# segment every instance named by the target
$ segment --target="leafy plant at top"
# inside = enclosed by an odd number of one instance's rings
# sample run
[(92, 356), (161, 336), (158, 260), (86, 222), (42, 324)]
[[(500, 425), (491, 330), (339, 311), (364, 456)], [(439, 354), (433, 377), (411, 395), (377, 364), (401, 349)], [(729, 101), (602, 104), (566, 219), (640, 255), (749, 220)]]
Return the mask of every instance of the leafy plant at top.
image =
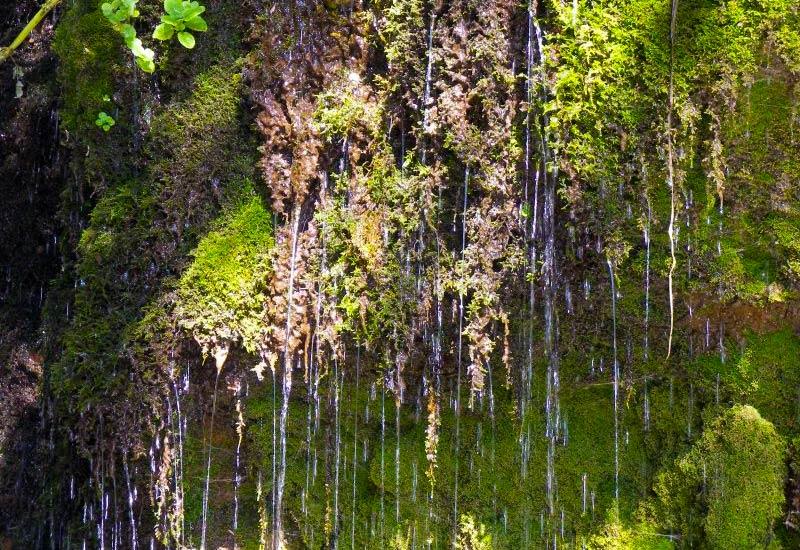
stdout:
[(101, 10), (103, 14), (111, 23), (114, 29), (121, 34), (126, 44), (134, 56), (137, 64), (143, 71), (150, 73), (154, 72), (155, 68), (154, 59), (155, 55), (153, 50), (144, 47), (141, 39), (137, 38), (137, 34), (135, 28), (131, 25), (130, 21), (139, 16), (139, 12), (136, 6), (138, 0), (113, 0), (110, 2), (106, 2), (101, 5)]
[(117, 23), (121, 24), (139, 16), (139, 12), (136, 6), (138, 0), (112, 0), (112, 2), (102, 3), (101, 10), (105, 17), (113, 23)]
[(109, 115), (105, 112), (100, 112), (95, 122), (97, 126), (102, 128), (104, 131), (108, 132), (115, 123), (114, 118)]
[(207, 9), (196, 1), (188, 0), (165, 0), (164, 7), (167, 14), (161, 17), (162, 23), (157, 26), (153, 34), (154, 38), (164, 41), (169, 40), (177, 33), (178, 40), (187, 50), (195, 47), (195, 39), (189, 30), (203, 32), (207, 30), (207, 23), (200, 15)]

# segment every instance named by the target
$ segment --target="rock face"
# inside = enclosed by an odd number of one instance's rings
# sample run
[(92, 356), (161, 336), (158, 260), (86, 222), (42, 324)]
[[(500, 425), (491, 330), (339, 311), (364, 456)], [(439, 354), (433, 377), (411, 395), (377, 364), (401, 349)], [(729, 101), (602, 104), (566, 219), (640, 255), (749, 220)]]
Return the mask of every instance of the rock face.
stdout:
[[(3, 271), (3, 284), (0, 296), (0, 324), (8, 329), (17, 328), (29, 331), (36, 326), (49, 282), (57, 274), (60, 263), (58, 240), (59, 228), (55, 214), (58, 210), (60, 192), (63, 187), (65, 165), (63, 152), (59, 146), (58, 112), (54, 83), (55, 58), (50, 49), (54, 23), (48, 19), (30, 38), (25, 48), (15, 55), (13, 61), (2, 65), (2, 89), (0, 93), (0, 148), (2, 155), (0, 166), (0, 189), (3, 199), (0, 223), (0, 265)], [(36, 2), (22, 2), (2, 8), (0, 15), (0, 28), (10, 32), (3, 32), (3, 42), (10, 41), (11, 30), (20, 27), (37, 8)]]
[(0, 519), (4, 530), (13, 533), (10, 528), (30, 509), (29, 495), (36, 485), (34, 465), (39, 461), (36, 435), (40, 426), (40, 399), (42, 372), (42, 356), (31, 353), (19, 340), (19, 335), (9, 331), (0, 345), (2, 359), (0, 393), (0, 411), (3, 421), (0, 431), (0, 467), (2, 486), (2, 512)]
[[(51, 281), (58, 276), (62, 255), (59, 244), (61, 225), (58, 215), (61, 192), (65, 186), (67, 152), (60, 147), (57, 95), (55, 91), (55, 57), (50, 48), (56, 18), (49, 18), (37, 29), (12, 61), (0, 65), (0, 235), (0, 403), (0, 533), (0, 544), (10, 544), (4, 537), (17, 537), (20, 519), (30, 510), (38, 483), (39, 439), (43, 350), (47, 345), (38, 329), (43, 325), (41, 314)], [(38, 7), (36, 1), (10, 3), (0, 7), (0, 44), (8, 44)]]
[[(740, 527), (749, 547), (797, 547), (800, 360), (800, 121), (798, 107), (800, 15), (789, 0), (712, 2), (708, 0), (554, 0), (204, 1), (208, 32), (197, 33), (194, 49), (150, 38), (165, 9), (159, 0), (139, 0), (126, 21), (155, 56), (156, 72), (144, 73), (96, 0), (73, 0), (56, 11), (0, 71), (0, 535), (19, 547), (176, 548), (432, 548), (661, 548), (729, 545)], [(0, 8), (0, 38), (7, 42), (37, 6), (24, 2)], [(764, 491), (745, 490), (744, 462), (763, 451), (771, 459), (761, 472)], [(169, 1), (168, 12), (194, 7)]]

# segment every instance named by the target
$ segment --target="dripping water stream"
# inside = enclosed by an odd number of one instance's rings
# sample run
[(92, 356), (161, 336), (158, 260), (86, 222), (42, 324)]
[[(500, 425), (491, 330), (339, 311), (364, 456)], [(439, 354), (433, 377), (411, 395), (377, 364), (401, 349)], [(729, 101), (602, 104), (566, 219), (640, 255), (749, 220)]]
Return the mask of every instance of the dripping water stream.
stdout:
[(607, 259), (607, 264), (610, 280), (612, 312), (612, 341), (613, 363), (613, 403), (614, 425), (614, 469), (615, 491), (615, 499), (619, 502), (619, 393), (619, 366), (617, 348), (617, 329), (616, 306), (616, 289), (614, 268), (611, 259)]
[(212, 461), (212, 456), (213, 434), (218, 388), (218, 384), (221, 368), (217, 368), (213, 392), (212, 407), (208, 440), (205, 482), (203, 495), (201, 527), (201, 541), (200, 546), (201, 550), (205, 550), (206, 546), (206, 539), (208, 520), (208, 511), (211, 467)]
[(300, 208), (298, 205), (293, 212), (293, 218), (290, 269), (287, 293), (287, 304), (282, 381), (282, 399), (279, 424), (280, 454), (275, 490), (274, 505), (275, 509), (272, 546), (274, 550), (281, 550), (283, 544), (282, 515), (282, 501), (286, 475), (287, 425), (289, 402), (292, 384), (292, 350), (291, 346), (292, 324), (292, 314), (294, 306), (294, 289), (300, 220)]
[[(357, 478), (358, 456), (358, 406), (354, 407), (353, 432), (353, 447), (352, 470), (352, 502), (351, 525), (351, 548), (355, 550), (356, 505), (356, 488)], [(361, 349), (359, 344), (356, 351), (356, 377), (353, 403), (358, 403), (359, 395), (360, 365), (360, 361)]]
[(667, 349), (667, 359), (671, 356), (674, 325), (674, 299), (673, 276), (677, 265), (676, 254), (676, 241), (677, 237), (675, 227), (676, 210), (675, 177), (675, 158), (673, 128), (674, 94), (675, 37), (677, 28), (677, 18), (678, 0), (672, 0), (669, 38), (670, 42), (670, 58), (667, 125), (668, 184), (670, 191), (670, 214), (668, 230), (668, 235), (670, 243), (670, 263), (668, 277), (669, 302), (670, 318)]
[[(457, 367), (455, 409), (455, 466), (453, 500), (453, 545), (457, 542), (458, 524), (458, 502), (460, 462), (461, 381), (462, 377), (463, 349), (464, 299), (464, 291), (460, 288), (458, 307), (459, 319), (457, 345)], [(465, 169), (463, 192), (462, 228), (460, 260), (464, 261), (467, 233), (467, 213), (470, 170), (468, 165)]]

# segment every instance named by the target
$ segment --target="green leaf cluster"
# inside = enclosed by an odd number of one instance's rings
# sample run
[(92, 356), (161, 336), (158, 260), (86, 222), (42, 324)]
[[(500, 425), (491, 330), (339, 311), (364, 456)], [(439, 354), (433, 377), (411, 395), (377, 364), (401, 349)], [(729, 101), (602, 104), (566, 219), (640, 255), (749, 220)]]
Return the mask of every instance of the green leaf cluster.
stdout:
[(138, 0), (112, 0), (101, 5), (101, 10), (104, 16), (111, 22), (114, 29), (120, 33), (135, 59), (138, 66), (145, 72), (152, 73), (155, 69), (154, 59), (155, 55), (152, 49), (145, 48), (141, 40), (137, 36), (136, 30), (130, 22), (139, 16), (139, 12), (136, 6)]
[(161, 22), (156, 28), (153, 34), (154, 39), (165, 41), (169, 40), (177, 33), (178, 40), (187, 50), (195, 47), (195, 38), (190, 31), (205, 32), (208, 28), (206, 21), (200, 15), (207, 9), (194, 0), (165, 0), (164, 7), (167, 13), (161, 17)]
[(101, 12), (113, 23), (125, 23), (130, 20), (139, 16), (139, 11), (136, 7), (138, 0), (112, 0), (112, 2), (106, 2), (101, 5)]
[(105, 112), (100, 112), (95, 122), (97, 126), (102, 128), (104, 131), (108, 132), (115, 124), (114, 118), (109, 115)]

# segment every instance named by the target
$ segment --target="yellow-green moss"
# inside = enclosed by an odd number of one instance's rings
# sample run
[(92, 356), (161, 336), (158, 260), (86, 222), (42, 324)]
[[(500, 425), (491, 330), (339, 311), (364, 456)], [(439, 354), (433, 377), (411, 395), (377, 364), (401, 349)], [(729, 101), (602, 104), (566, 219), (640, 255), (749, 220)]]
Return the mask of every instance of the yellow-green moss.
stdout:
[(241, 342), (247, 351), (254, 352), (259, 334), (262, 309), (265, 297), (262, 291), (270, 269), (269, 252), (273, 244), (271, 220), (260, 199), (256, 197), (226, 215), (217, 228), (203, 238), (193, 253), (194, 260), (181, 277), (178, 289), (178, 313), (181, 325), (201, 342), (226, 341)]
[(655, 487), (665, 513), (674, 528), (679, 530), (685, 543), (704, 539), (710, 548), (739, 548), (748, 549), (765, 548), (770, 541), (774, 522), (780, 514), (783, 501), (783, 484), (786, 473), (784, 460), (786, 451), (785, 443), (772, 424), (763, 418), (754, 407), (736, 405), (712, 421), (689, 452), (676, 461), (674, 469), (660, 475)]

